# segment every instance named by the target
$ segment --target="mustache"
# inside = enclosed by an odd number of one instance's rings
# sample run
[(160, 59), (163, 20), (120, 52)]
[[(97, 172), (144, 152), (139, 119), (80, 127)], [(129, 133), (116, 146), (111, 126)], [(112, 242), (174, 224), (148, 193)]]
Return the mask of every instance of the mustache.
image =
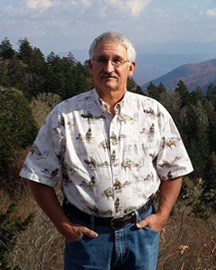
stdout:
[(117, 80), (118, 76), (113, 72), (109, 73), (106, 72), (102, 72), (100, 75), (100, 77), (101, 79), (106, 78), (116, 78)]

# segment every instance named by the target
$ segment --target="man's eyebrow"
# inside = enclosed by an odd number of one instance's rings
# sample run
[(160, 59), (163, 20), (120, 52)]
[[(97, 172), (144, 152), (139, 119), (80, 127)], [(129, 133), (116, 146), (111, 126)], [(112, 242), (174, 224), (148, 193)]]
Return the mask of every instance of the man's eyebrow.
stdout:
[[(101, 54), (97, 56), (94, 57), (99, 58), (103, 57), (108, 59), (109, 57), (109, 56), (105, 54)], [(114, 55), (110, 58), (115, 58), (124, 59), (122, 56), (118, 55)]]

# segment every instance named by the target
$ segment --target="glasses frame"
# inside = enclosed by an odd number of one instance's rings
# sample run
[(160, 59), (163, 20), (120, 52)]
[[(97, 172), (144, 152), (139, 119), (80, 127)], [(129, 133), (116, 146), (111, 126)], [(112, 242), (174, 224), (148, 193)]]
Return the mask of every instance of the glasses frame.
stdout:
[[(104, 56), (99, 56), (97, 59), (94, 57), (91, 59), (96, 62), (96, 64), (104, 67), (105, 66), (110, 62), (111, 62), (112, 66), (116, 68), (118, 68), (122, 66), (126, 63), (130, 63), (130, 62), (127, 58), (127, 60), (120, 59), (122, 58), (114, 57), (110, 59)], [(115, 62), (115, 60), (117, 60), (120, 62)]]

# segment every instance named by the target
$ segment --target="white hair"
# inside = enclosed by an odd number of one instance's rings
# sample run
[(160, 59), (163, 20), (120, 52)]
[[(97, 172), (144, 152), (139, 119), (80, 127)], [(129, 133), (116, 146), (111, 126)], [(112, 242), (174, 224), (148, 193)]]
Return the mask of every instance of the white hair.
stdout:
[(105, 40), (107, 40), (117, 42), (121, 44), (126, 48), (127, 52), (127, 57), (130, 62), (136, 61), (135, 60), (136, 56), (136, 52), (134, 47), (130, 40), (119, 32), (114, 32), (111, 31), (103, 33), (102, 34), (95, 38), (91, 45), (90, 44), (89, 52), (89, 56), (91, 60), (93, 58), (96, 47), (100, 41)]

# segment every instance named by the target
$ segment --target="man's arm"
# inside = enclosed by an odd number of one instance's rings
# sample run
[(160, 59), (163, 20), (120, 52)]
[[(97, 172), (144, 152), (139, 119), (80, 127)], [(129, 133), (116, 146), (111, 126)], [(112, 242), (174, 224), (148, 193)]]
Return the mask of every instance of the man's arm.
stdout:
[(157, 231), (159, 231), (166, 222), (168, 219), (174, 205), (177, 199), (181, 189), (182, 183), (182, 177), (178, 177), (180, 178), (170, 179), (172, 180), (161, 181), (160, 190), (160, 196), (158, 209), (156, 214), (153, 214), (141, 221), (137, 224), (137, 227), (140, 228), (147, 226)]
[(78, 224), (72, 224), (69, 220), (67, 216), (65, 214), (60, 204), (54, 189), (46, 185), (30, 181), (30, 187), (36, 201), (40, 207), (44, 212), (50, 219), (56, 227), (59, 232), (64, 236), (66, 240), (70, 241), (74, 241), (78, 240), (84, 236), (82, 235), (85, 235), (91, 238), (97, 237), (97, 234), (93, 231), (85, 227)]

